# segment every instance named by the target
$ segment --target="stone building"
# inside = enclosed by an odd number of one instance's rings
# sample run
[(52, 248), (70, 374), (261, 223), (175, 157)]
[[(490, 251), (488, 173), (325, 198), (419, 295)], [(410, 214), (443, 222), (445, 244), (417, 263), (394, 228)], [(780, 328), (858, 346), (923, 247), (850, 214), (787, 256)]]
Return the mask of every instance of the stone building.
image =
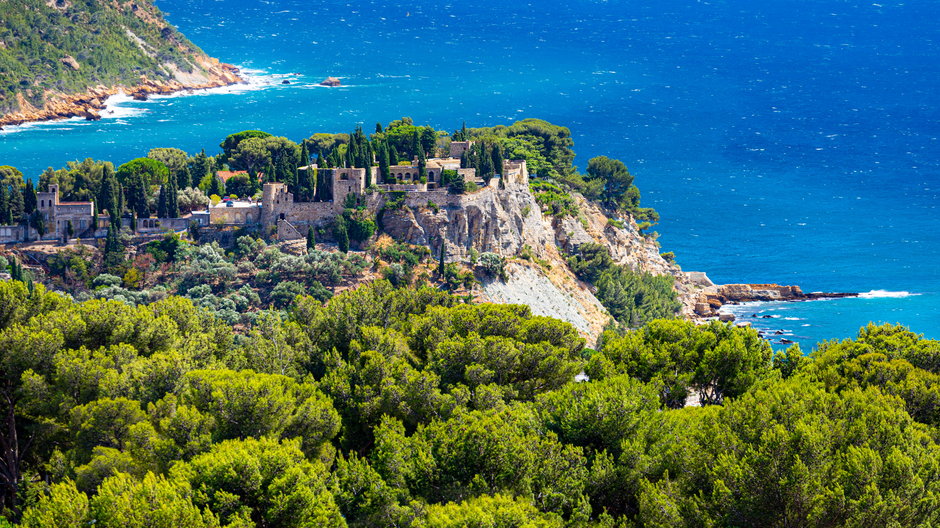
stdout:
[(69, 222), (71, 223), (73, 236), (80, 236), (94, 226), (94, 202), (60, 202), (58, 185), (50, 183), (48, 192), (37, 192), (37, 207), (43, 216), (46, 224), (47, 234), (46, 238), (62, 238), (67, 234)]

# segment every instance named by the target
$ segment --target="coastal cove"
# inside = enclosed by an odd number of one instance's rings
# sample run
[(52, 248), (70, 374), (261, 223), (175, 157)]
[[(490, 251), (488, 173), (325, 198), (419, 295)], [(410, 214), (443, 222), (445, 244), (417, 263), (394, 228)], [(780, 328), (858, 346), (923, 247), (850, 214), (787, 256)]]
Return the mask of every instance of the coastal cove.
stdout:
[[(349, 6), (328, 2), (311, 14), (308, 4), (286, 0), (278, 13), (250, 2), (159, 1), (170, 21), (211, 55), (244, 68), (251, 84), (141, 102), (120, 98), (97, 123), (76, 119), (6, 129), (0, 132), (0, 164), (15, 165), (34, 178), (45, 168), (88, 156), (122, 163), (158, 145), (216, 152), (218, 138), (245, 128), (259, 128), (296, 140), (321, 130), (345, 131), (364, 119), (393, 119), (405, 115), (438, 128), (455, 129), (464, 121), (478, 125), (507, 124), (523, 117), (540, 117), (572, 129), (582, 167), (593, 155), (608, 154), (624, 160), (636, 176), (646, 204), (659, 210), (662, 251), (674, 251), (684, 269), (705, 271), (717, 283), (797, 283), (804, 291), (911, 292), (907, 295), (732, 307), (739, 317), (789, 334), (808, 351), (819, 340), (849, 337), (869, 321), (900, 322), (932, 338), (940, 337), (940, 193), (937, 42), (923, 38), (938, 7), (925, 1), (878, 7), (846, 6), (833, 16), (831, 4), (812, 2), (798, 14), (779, 1), (756, 6), (737, 1), (717, 6), (629, 5), (629, 13), (608, 3), (576, 2), (568, 6), (511, 7), (484, 1), (475, 10), (429, 3)], [(790, 36), (762, 34), (770, 17), (789, 21)], [(880, 38), (899, 50), (891, 58), (871, 51)], [(343, 78), (344, 87), (322, 88), (315, 84), (330, 74)], [(808, 68), (823, 61), (828, 67), (805, 75)], [(877, 36), (854, 29), (880, 27)], [(395, 25), (396, 35), (380, 34)], [(835, 82), (834, 91), (819, 88)]]

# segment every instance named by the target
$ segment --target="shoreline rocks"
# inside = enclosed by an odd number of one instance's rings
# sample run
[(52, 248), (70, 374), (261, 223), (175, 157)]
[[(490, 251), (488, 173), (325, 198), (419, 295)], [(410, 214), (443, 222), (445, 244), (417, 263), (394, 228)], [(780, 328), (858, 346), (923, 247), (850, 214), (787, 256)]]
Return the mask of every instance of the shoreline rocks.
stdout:
[(0, 128), (28, 123), (80, 117), (93, 121), (101, 118), (99, 111), (104, 109), (107, 98), (122, 92), (137, 100), (146, 100), (151, 95), (166, 95), (179, 92), (214, 88), (236, 84), (245, 82), (237, 67), (216, 61), (212, 66), (207, 77), (196, 82), (185, 82), (178, 80), (152, 80), (142, 75), (139, 84), (129, 87), (118, 85), (108, 87), (99, 85), (80, 93), (68, 94), (61, 94), (50, 97), (42, 107), (36, 108), (21, 100), (20, 111), (0, 116)]
[(713, 317), (718, 316), (718, 311), (722, 306), (761, 301), (766, 302), (792, 302), (853, 297), (857, 297), (859, 293), (827, 292), (816, 292), (804, 293), (799, 286), (791, 285), (767, 284), (726, 284), (707, 287), (700, 293), (695, 305), (695, 315), (699, 317)]

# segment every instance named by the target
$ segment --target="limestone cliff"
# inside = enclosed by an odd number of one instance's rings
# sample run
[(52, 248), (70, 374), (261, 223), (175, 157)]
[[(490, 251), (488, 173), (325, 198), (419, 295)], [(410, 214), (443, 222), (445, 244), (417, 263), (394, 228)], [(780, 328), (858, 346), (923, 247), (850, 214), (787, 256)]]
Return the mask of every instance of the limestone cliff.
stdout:
[(0, 106), (0, 126), (79, 116), (92, 120), (97, 119), (107, 97), (121, 91), (142, 100), (150, 95), (223, 86), (242, 81), (236, 68), (210, 57), (171, 26), (149, 0), (136, 0), (132, 2), (89, 0), (85, 2), (24, 0), (0, 5), (0, 71)]
[[(580, 215), (557, 218), (543, 214), (527, 183), (507, 181), (504, 188), (498, 187), (494, 184), (469, 194), (453, 195), (439, 191), (405, 199), (405, 207), (381, 212), (381, 228), (397, 240), (431, 247), (435, 254), (443, 241), (447, 261), (469, 261), (471, 248), (479, 253), (492, 252), (507, 258), (507, 280), (485, 280), (482, 286), (481, 301), (521, 303), (529, 305), (535, 314), (557, 317), (572, 323), (592, 343), (611, 319), (595, 296), (590, 285), (578, 279), (568, 267), (565, 254), (582, 243), (595, 242), (607, 246), (616, 262), (638, 270), (660, 275), (668, 274), (676, 278), (676, 287), (683, 304), (683, 313), (690, 316), (700, 288), (675, 265), (661, 258), (657, 242), (640, 233), (632, 219), (624, 219), (621, 227), (610, 221), (599, 207), (576, 195)], [(373, 194), (373, 207), (379, 210), (386, 197)]]

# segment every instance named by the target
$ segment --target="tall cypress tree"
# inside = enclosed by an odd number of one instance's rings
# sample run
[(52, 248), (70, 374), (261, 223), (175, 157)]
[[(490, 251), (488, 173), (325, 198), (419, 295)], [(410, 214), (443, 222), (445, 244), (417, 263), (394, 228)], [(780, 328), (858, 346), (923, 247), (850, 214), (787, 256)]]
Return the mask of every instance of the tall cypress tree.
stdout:
[(10, 205), (9, 194), (7, 185), (0, 183), (0, 225), (7, 225), (12, 224), (12, 213)]
[(491, 158), (492, 160), (493, 174), (501, 174), (503, 165), (503, 158), (502, 151), (499, 144), (494, 144), (492, 148), (491, 154), (492, 154)]
[(316, 164), (318, 168), (325, 168), (327, 167), (326, 162), (323, 156), (322, 157), (322, 153), (318, 152), (317, 155), (316, 160)]
[(378, 152), (379, 174), (379, 183), (390, 183), (390, 161), (388, 149), (386, 142), (380, 141), (377, 147)]
[(312, 225), (308, 227), (306, 239), (306, 247), (308, 252), (315, 249), (315, 233)]
[(104, 265), (110, 272), (119, 267), (124, 261), (124, 248), (118, 236), (119, 227), (112, 223), (109, 227), (108, 233), (106, 239), (104, 254)]
[(10, 204), (11, 218), (10, 223), (15, 224), (20, 222), (24, 213), (24, 200), (22, 192), (18, 183), (14, 183), (10, 188)]
[(334, 229), (334, 234), (337, 241), (338, 247), (341, 252), (347, 253), (349, 249), (349, 237), (345, 217), (339, 214), (336, 218)]
[(302, 141), (301, 145), (302, 145), (301, 151), (300, 162), (300, 167), (306, 167), (310, 165), (310, 158), (308, 149), (305, 141)]
[(97, 201), (100, 211), (106, 211), (113, 216), (117, 203), (118, 188), (118, 183), (110, 164), (105, 164), (102, 170), (102, 178)]
[(38, 203), (35, 189), (31, 180), (26, 180), (24, 199), (24, 215), (31, 215), (37, 208)]
[(375, 132), (378, 133), (382, 133), (384, 132), (382, 124), (379, 122), (377, 122), (375, 126)]
[(398, 165), (400, 158), (399, 154), (396, 148), (393, 144), (389, 144), (389, 149), (388, 147), (389, 155), (389, 161), (390, 165)]
[(414, 135), (414, 146), (417, 153), (418, 161), (418, 179), (425, 181), (427, 177), (426, 164), (426, 155), (423, 146), (417, 133)]
[[(148, 187), (141, 174), (129, 180), (130, 189), (128, 189), (131, 199), (128, 205), (130, 209), (135, 210), (139, 218), (149, 218), (151, 214), (146, 188)], [(123, 207), (120, 213), (123, 214)], [(158, 217), (160, 213), (158, 209)]]
[(224, 184), (221, 179), (218, 175), (212, 175), (210, 180), (210, 184), (207, 192), (209, 196), (216, 195), (220, 197), (224, 196), (225, 189), (224, 188)]
[(160, 189), (157, 208), (157, 218), (168, 218), (167, 202), (168, 198), (167, 193), (167, 185), (162, 185)]
[(167, 200), (167, 216), (170, 218), (178, 218), (179, 216), (178, 187), (176, 179), (170, 179)]

